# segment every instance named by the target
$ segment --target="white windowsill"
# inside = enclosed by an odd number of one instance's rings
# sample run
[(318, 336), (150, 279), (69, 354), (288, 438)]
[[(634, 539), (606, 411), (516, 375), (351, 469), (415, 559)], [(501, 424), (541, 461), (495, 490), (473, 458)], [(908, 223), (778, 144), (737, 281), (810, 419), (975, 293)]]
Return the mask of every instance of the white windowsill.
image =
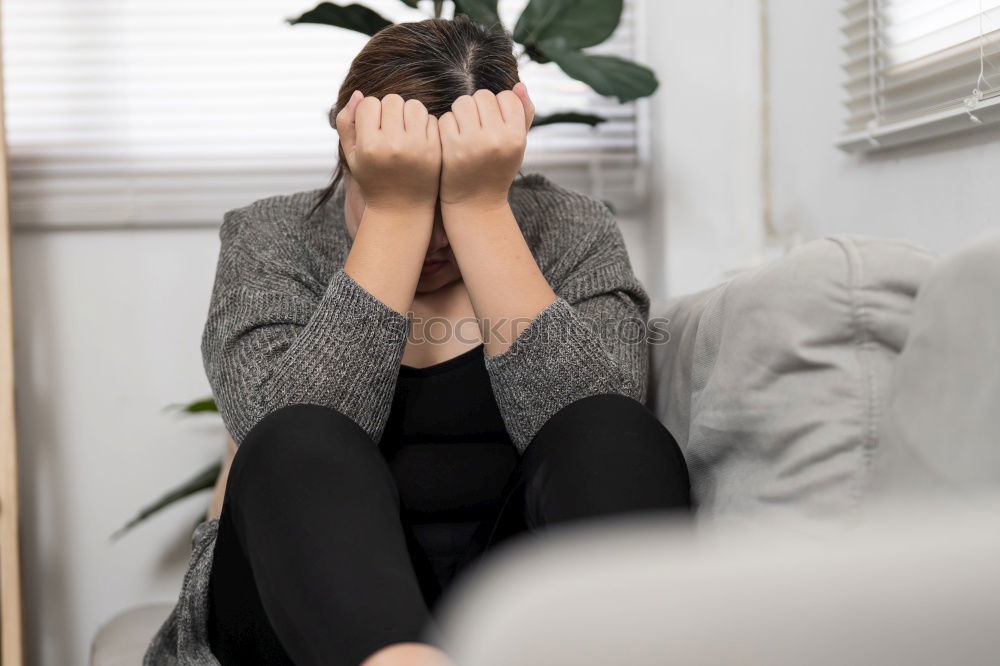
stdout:
[(977, 123), (970, 117), (969, 110), (964, 107), (958, 107), (899, 122), (886, 125), (869, 132), (857, 132), (843, 136), (834, 143), (837, 147), (849, 153), (863, 153), (898, 146), (958, 132), (1000, 123), (1000, 95), (994, 95), (979, 102), (972, 114), (981, 122)]

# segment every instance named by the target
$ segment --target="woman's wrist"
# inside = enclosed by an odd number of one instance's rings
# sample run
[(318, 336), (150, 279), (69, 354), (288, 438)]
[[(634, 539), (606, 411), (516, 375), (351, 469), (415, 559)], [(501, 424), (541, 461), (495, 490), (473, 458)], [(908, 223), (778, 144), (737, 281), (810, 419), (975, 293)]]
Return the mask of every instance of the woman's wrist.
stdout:
[(375, 219), (388, 224), (399, 223), (403, 224), (407, 223), (419, 225), (422, 221), (432, 225), (437, 201), (425, 201), (411, 200), (386, 204), (380, 203), (372, 203), (366, 202), (362, 220)]
[(536, 262), (508, 202), (498, 203), (442, 207), (445, 228), (483, 333), (486, 355), (495, 356), (506, 350), (517, 336), (556, 296)]
[(432, 231), (434, 215), (432, 211), (370, 208), (366, 207), (344, 266), (344, 271), (360, 285), (392, 309), (404, 314), (410, 308)]
[(494, 197), (485, 197), (449, 203), (442, 201), (441, 206), (442, 218), (446, 229), (452, 224), (460, 224), (464, 221), (482, 220), (501, 215), (506, 215), (512, 213), (506, 193), (502, 198)]

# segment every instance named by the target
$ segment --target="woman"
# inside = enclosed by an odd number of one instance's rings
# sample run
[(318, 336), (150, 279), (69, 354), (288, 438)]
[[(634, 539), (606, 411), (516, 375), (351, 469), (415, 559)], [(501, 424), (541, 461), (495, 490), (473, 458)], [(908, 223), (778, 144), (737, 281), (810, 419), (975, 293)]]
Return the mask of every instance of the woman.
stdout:
[(462, 18), (392, 25), (375, 35), (354, 60), (331, 115), (340, 136), (340, 162), (333, 183), (326, 189), (272, 197), (227, 213), (220, 231), (221, 251), (201, 351), (222, 418), (238, 447), (230, 472), (221, 517), (200, 526), (180, 601), (149, 647), (145, 663), (388, 666), (450, 663), (431, 639), (432, 610), (446, 587), (488, 551), (510, 537), (566, 522), (638, 511), (688, 508), (689, 490), (684, 460), (672, 437), (644, 406), (648, 297), (634, 276), (613, 217), (602, 203), (533, 175), (517, 177), (534, 108), (517, 72), (509, 35)]

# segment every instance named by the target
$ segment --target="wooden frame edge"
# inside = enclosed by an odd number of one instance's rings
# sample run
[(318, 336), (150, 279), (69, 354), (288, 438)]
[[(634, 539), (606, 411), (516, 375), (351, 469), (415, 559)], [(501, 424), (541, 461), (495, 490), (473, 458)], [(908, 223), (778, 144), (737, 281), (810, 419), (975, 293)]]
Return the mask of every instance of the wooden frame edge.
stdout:
[(4, 109), (2, 56), (0, 56), (0, 663), (4, 666), (21, 666), (23, 662), (23, 640), (19, 527), (18, 480), (15, 410), (12, 283), (11, 266), (11, 235), (9, 194), (10, 190)]

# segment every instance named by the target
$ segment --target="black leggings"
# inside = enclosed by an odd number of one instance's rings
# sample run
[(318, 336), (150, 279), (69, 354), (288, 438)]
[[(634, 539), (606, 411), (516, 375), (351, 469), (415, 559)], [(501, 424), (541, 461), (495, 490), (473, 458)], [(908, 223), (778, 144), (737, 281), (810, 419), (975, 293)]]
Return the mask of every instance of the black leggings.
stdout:
[[(396, 481), (381, 451), (357, 424), (333, 409), (303, 403), (274, 411), (255, 425), (237, 450), (227, 483), (209, 587), (209, 644), (222, 665), (278, 664), (356, 666), (381, 647), (404, 641), (428, 642), (434, 602), (427, 591), (435, 589), (429, 570), (415, 565), (413, 536), (402, 517)], [(690, 507), (689, 479), (684, 459), (673, 437), (646, 407), (626, 397), (608, 394), (588, 397), (563, 408), (546, 422), (517, 462), (494, 514), (472, 537), (461, 567), (467, 567), (499, 542), (552, 524), (639, 511), (687, 511)]]

